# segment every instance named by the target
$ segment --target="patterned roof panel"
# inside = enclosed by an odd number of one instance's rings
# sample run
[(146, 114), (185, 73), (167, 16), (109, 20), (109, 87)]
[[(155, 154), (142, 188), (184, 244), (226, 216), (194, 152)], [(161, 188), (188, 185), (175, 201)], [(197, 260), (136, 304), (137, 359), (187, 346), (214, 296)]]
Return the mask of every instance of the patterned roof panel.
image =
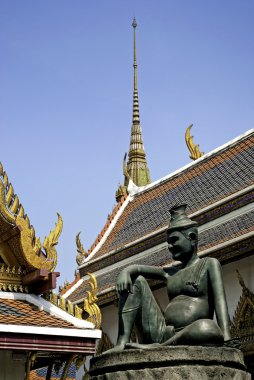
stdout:
[(47, 313), (43, 310), (39, 310), (37, 306), (31, 304), (25, 301), (9, 299), (0, 299), (0, 323), (3, 324), (26, 325), (30, 326), (45, 327), (71, 328), (75, 328), (72, 324), (68, 322), (51, 315)]
[(217, 226), (214, 226), (206, 230), (199, 234), (199, 251), (202, 251), (211, 247), (233, 239), (241, 236), (250, 232), (254, 231), (254, 208), (252, 210), (236, 217), (233, 219), (225, 222)]
[(117, 223), (104, 243), (98, 251), (93, 257), (93, 259), (100, 257), (107, 253), (120, 248), (124, 245), (142, 237), (168, 224), (169, 216), (168, 210), (175, 204), (187, 203), (189, 205), (188, 212), (193, 213), (227, 197), (253, 184), (254, 172), (254, 133), (251, 133), (248, 137), (213, 154), (205, 159), (198, 162), (192, 166), (150, 188), (134, 197), (133, 201), (128, 204)]

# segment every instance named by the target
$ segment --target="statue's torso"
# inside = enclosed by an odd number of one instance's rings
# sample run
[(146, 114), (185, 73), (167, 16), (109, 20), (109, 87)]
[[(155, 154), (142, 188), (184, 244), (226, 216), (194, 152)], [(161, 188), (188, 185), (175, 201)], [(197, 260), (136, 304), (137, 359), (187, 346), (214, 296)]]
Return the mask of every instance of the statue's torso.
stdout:
[(175, 328), (183, 327), (199, 319), (208, 318), (212, 318), (213, 312), (213, 305), (209, 304), (209, 283), (207, 267), (208, 264), (206, 259), (202, 259), (196, 264), (182, 269), (173, 275), (168, 277), (167, 284), (167, 289), (170, 302), (165, 311), (166, 324), (175, 326)]

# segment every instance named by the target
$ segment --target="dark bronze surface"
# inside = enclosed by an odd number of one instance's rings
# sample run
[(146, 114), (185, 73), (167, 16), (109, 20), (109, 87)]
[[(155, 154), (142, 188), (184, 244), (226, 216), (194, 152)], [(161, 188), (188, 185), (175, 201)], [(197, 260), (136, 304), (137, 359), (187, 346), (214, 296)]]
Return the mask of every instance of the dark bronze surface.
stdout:
[[(171, 345), (198, 345), (221, 346), (225, 344), (230, 345), (229, 317), (222, 277), (220, 262), (214, 258), (198, 258), (197, 251), (198, 235), (196, 222), (188, 218), (185, 211), (187, 205), (182, 205), (171, 208), (171, 220), (167, 233), (167, 240), (173, 259), (182, 263), (181, 267), (175, 269), (172, 273), (172, 267), (166, 268), (143, 265), (132, 265), (121, 271), (117, 281), (116, 288), (119, 295), (119, 328), (117, 344), (112, 350), (114, 352), (129, 348), (147, 348)], [(169, 303), (163, 314), (158, 306), (148, 285), (146, 279), (158, 279), (164, 282), (167, 287)], [(138, 328), (139, 336), (139, 343), (130, 343), (130, 336), (134, 323)], [(215, 312), (217, 323), (212, 319)]]

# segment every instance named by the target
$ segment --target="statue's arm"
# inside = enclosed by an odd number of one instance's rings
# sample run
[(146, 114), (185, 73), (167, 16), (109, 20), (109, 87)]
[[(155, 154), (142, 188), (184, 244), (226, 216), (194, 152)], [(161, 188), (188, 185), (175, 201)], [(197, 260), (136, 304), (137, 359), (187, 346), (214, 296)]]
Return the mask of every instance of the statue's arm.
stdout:
[(116, 285), (116, 290), (120, 293), (124, 291), (132, 291), (132, 284), (134, 279), (140, 275), (144, 276), (145, 278), (165, 280), (166, 279), (168, 275), (164, 270), (163, 268), (151, 266), (141, 265), (131, 265), (121, 271), (118, 277)]
[(214, 303), (215, 311), (217, 322), (223, 333), (225, 342), (231, 338), (230, 333), (230, 322), (224, 286), (222, 276), (221, 265), (217, 259), (211, 258), (209, 261), (209, 266), (208, 266), (210, 282), (214, 299)]

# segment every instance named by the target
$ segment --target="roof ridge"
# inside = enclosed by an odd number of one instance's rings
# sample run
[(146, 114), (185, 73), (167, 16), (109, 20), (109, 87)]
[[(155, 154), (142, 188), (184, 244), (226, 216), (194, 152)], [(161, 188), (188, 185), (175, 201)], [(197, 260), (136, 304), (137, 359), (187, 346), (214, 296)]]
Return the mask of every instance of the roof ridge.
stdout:
[(126, 192), (125, 194), (123, 194), (119, 201), (115, 206), (112, 211), (111, 214), (108, 215), (107, 220), (104, 226), (100, 232), (97, 236), (94, 242), (91, 246), (87, 252), (88, 256), (88, 260), (90, 255), (91, 257), (92, 252), (102, 239), (108, 229), (115, 217), (118, 212), (127, 198), (128, 196)]
[(69, 283), (62, 288), (59, 292), (59, 295), (62, 296), (73, 286), (81, 279), (80, 273), (78, 271), (75, 278), (71, 283)]
[(185, 165), (179, 169), (178, 169), (155, 181), (147, 185), (133, 188), (131, 190), (131, 196), (134, 196), (139, 195), (149, 190), (158, 186), (162, 183), (175, 176), (180, 174), (184, 171), (195, 166), (201, 162), (206, 160), (217, 153), (217, 154), (222, 152), (228, 148), (232, 147), (233, 146), (242, 140), (246, 139), (247, 138), (252, 134), (254, 134), (254, 128), (253, 128), (233, 139), (226, 143), (220, 146), (205, 154), (201, 157), (190, 163)]

